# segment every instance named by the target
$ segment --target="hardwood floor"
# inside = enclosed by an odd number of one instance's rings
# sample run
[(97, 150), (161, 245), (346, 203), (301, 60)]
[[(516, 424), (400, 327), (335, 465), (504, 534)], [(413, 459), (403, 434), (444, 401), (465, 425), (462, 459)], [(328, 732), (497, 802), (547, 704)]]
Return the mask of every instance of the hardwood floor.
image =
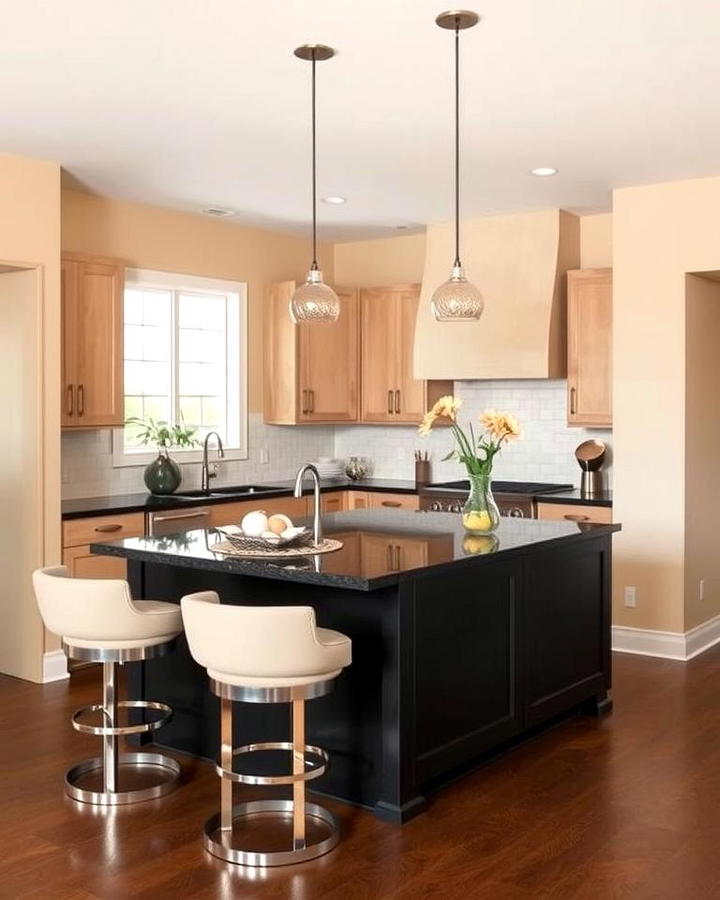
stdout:
[(339, 848), (319, 860), (284, 869), (252, 870), (223, 863), (202, 851), (201, 824), (219, 805), (218, 781), (211, 766), (183, 758), (187, 782), (169, 797), (105, 812), (70, 800), (62, 792), (62, 774), (71, 763), (98, 752), (100, 742), (71, 730), (69, 712), (99, 696), (98, 671), (81, 670), (68, 682), (39, 686), (0, 676), (0, 897), (57, 900), (115, 900), (119, 898), (243, 898), (287, 898), (291, 900), (414, 898), (521, 900), (525, 898), (574, 898), (580, 899), (720, 898), (720, 646), (687, 664), (615, 654), (615, 710), (605, 718), (574, 718), (477, 770), (433, 798), (428, 812), (402, 828), (381, 824), (365, 811), (328, 803), (343, 820), (344, 834)]

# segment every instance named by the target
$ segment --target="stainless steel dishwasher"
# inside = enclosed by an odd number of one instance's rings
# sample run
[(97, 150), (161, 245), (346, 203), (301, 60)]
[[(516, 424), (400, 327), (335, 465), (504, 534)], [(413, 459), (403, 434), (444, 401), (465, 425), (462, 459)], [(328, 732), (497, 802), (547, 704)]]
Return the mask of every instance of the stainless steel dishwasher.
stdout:
[(162, 535), (174, 534), (195, 529), (209, 528), (211, 523), (210, 518), (210, 510), (206, 507), (194, 507), (177, 510), (169, 510), (147, 513), (147, 536), (152, 537)]

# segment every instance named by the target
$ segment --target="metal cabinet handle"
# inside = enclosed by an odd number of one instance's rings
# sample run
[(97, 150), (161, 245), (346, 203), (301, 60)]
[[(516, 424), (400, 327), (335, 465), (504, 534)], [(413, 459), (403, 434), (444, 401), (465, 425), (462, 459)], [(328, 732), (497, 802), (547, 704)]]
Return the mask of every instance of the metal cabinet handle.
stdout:
[(399, 414), (401, 410), (400, 403), (400, 390), (395, 390), (395, 414)]
[(393, 414), (393, 394), (392, 390), (388, 390), (388, 408), (387, 410), (389, 414)]
[(402, 506), (402, 503), (398, 501), (381, 501), (381, 505), (387, 507), (392, 507), (396, 508)]
[(399, 545), (395, 545), (395, 568), (398, 572), (401, 567), (401, 556), (400, 558), (401, 549)]
[(302, 391), (302, 413), (306, 415), (309, 411), (309, 406), (308, 391), (304, 389)]
[(194, 518), (208, 517), (210, 513), (206, 510), (200, 511), (196, 510), (191, 512), (181, 514), (164, 516), (154, 515), (153, 520), (154, 523)]
[(79, 384), (77, 388), (78, 410), (78, 415), (81, 416), (84, 414), (84, 384)]
[(588, 515), (574, 514), (565, 514), (563, 518), (570, 521), (579, 522), (590, 521), (590, 517)]
[(309, 407), (308, 412), (313, 413), (315, 412), (314, 391), (312, 389), (308, 391), (309, 399)]
[(106, 533), (115, 532), (122, 529), (122, 525), (117, 523), (112, 523), (95, 527), (95, 532)]
[(388, 544), (386, 550), (387, 562), (387, 566), (389, 570), (393, 570), (393, 560), (392, 545)]
[(68, 416), (72, 416), (74, 412), (74, 392), (73, 385), (67, 385), (67, 402), (68, 400), (66, 411)]
[(577, 411), (576, 408), (576, 389), (573, 385), (570, 390), (570, 411), (571, 415), (575, 415)]

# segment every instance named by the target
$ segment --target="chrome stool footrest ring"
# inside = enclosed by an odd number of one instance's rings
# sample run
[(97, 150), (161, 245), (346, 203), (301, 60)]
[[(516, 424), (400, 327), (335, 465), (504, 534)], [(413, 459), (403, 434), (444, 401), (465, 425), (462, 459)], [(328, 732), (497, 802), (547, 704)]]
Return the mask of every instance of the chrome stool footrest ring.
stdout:
[(65, 775), (65, 785), (67, 794), (74, 799), (86, 803), (104, 806), (114, 806), (157, 798), (167, 794), (175, 788), (181, 772), (181, 765), (175, 760), (160, 753), (139, 752), (118, 754), (118, 779), (121, 784), (125, 776), (130, 776), (130, 780), (143, 776), (154, 783), (142, 787), (113, 791), (95, 790), (81, 786), (82, 780), (94, 779), (101, 782), (104, 769), (103, 758), (99, 757), (87, 759), (75, 765)]
[[(278, 785), (309, 781), (319, 777), (326, 771), (329, 759), (327, 752), (321, 748), (310, 745), (304, 745), (304, 759), (305, 771), (297, 774), (274, 775), (264, 776), (248, 773), (239, 773), (225, 769), (220, 764), (216, 762), (216, 772), (221, 778), (238, 783), (258, 785)], [(232, 756), (247, 755), (263, 751), (284, 750), (289, 751), (292, 755), (293, 747), (292, 742), (264, 742), (248, 744), (233, 750)], [(318, 758), (319, 762), (313, 759), (308, 759), (307, 755)]]
[(172, 708), (166, 704), (154, 701), (133, 700), (117, 701), (117, 709), (155, 710), (163, 714), (154, 721), (130, 725), (111, 727), (103, 725), (95, 726), (79, 722), (81, 716), (97, 712), (106, 712), (103, 704), (93, 704), (82, 707), (75, 711), (72, 716), (72, 724), (74, 729), (82, 733), (100, 736), (118, 736), (152, 732), (168, 722), (172, 715)]
[[(220, 822), (221, 818), (219, 812), (206, 821), (204, 829), (204, 846), (211, 854), (232, 863), (256, 867), (288, 865), (316, 858), (332, 850), (338, 844), (339, 832), (337, 820), (331, 812), (318, 804), (305, 803), (305, 825), (316, 827), (327, 835), (296, 849), (266, 851), (233, 846), (233, 830), (222, 830)], [(280, 817), (292, 827), (293, 813), (293, 800), (261, 800), (237, 804), (232, 809), (233, 824), (243, 818), (271, 814), (276, 818)], [(290, 830), (289, 845), (293, 843), (292, 834)]]

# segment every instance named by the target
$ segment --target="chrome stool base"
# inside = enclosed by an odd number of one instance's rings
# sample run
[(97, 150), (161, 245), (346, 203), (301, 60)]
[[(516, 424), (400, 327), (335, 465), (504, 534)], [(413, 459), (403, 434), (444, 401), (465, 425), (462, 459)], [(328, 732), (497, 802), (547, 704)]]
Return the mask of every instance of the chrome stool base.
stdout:
[(288, 825), (287, 838), (289, 845), (293, 844), (293, 801), (280, 799), (245, 802), (232, 807), (232, 820), (230, 829), (221, 829), (221, 813), (217, 813), (207, 820), (204, 829), (204, 848), (213, 855), (231, 863), (256, 867), (267, 867), (293, 864), (314, 859), (331, 851), (339, 842), (339, 830), (336, 818), (330, 811), (315, 803), (304, 803), (306, 832), (315, 831), (320, 833), (311, 837), (302, 848), (283, 850), (263, 850), (238, 847), (234, 845), (235, 833), (232, 826), (244, 818), (272, 817), (274, 823), (279, 819)]
[[(89, 758), (75, 765), (65, 774), (65, 792), (73, 799), (85, 803), (103, 806), (115, 806), (158, 798), (175, 789), (181, 772), (181, 765), (172, 758), (159, 753), (138, 752), (136, 753), (120, 753), (117, 757), (117, 789), (113, 791), (101, 790), (94, 790), (81, 786), (85, 782), (97, 781), (99, 788), (103, 782), (105, 767), (103, 757)], [(123, 788), (122, 784), (127, 781), (131, 783), (150, 782), (146, 786)]]

